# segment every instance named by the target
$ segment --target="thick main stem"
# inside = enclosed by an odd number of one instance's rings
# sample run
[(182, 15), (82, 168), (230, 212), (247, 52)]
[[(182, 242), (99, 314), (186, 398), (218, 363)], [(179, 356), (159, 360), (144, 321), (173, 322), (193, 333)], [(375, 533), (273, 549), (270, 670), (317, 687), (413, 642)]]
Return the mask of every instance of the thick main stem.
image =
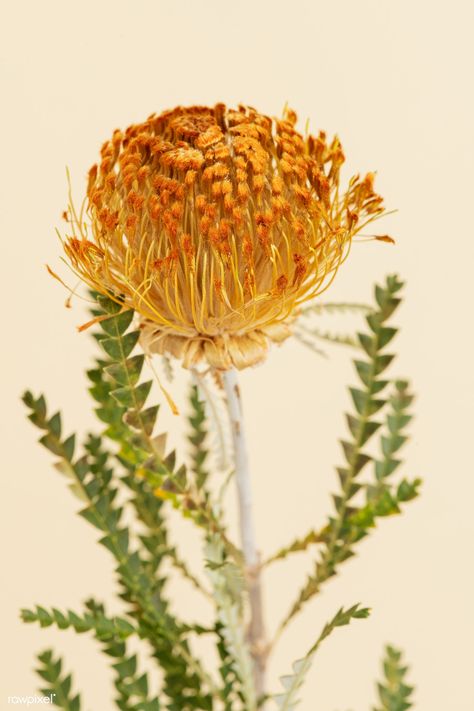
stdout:
[(254, 666), (254, 676), (257, 695), (261, 697), (265, 692), (265, 676), (267, 657), (267, 645), (263, 615), (262, 592), (260, 565), (260, 557), (257, 547), (253, 520), (251, 483), (241, 401), (236, 371), (232, 369), (223, 373), (223, 378), (232, 430), (235, 458), (235, 477), (237, 489), (240, 531), (242, 547), (246, 568), (251, 616), (248, 632), (248, 639)]

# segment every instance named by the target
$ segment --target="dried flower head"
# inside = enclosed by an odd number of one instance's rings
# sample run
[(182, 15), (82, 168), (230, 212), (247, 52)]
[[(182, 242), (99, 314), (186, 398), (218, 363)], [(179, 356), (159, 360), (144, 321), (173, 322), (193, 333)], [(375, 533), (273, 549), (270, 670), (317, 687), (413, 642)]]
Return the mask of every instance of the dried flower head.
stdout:
[(340, 189), (340, 169), (345, 159), (338, 137), (328, 144), (325, 133), (304, 138), (295, 128), (296, 114), (288, 109), (281, 121), (240, 105), (236, 111), (218, 103), (214, 108), (203, 107), (177, 108), (115, 133), (102, 147), (100, 164), (90, 169), (87, 193), (87, 207), (92, 229), (92, 237), (71, 204), (67, 217), (74, 233), (65, 240), (65, 250), (75, 272), (92, 287), (140, 313), (143, 342), (150, 351), (175, 354), (187, 368), (202, 360), (219, 369), (242, 368), (264, 360), (269, 341), (282, 342), (290, 333), (299, 305), (321, 293), (331, 282), (357, 232), (383, 212), (382, 199), (373, 190), (373, 174), (352, 177), (345, 192)]

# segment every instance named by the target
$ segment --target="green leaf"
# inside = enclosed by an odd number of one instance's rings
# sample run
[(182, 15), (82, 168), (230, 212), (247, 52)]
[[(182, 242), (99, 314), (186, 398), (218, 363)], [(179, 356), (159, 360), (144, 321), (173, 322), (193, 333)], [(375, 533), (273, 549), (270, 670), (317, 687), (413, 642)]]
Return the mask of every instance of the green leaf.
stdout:
[(346, 610), (342, 608), (339, 610), (330, 622), (326, 624), (323, 630), (315, 643), (304, 657), (294, 662), (292, 666), (292, 673), (279, 678), (284, 688), (284, 692), (272, 696), (280, 711), (293, 711), (299, 701), (298, 694), (312, 663), (315, 654), (323, 641), (333, 632), (335, 628), (349, 624), (352, 619), (357, 619), (366, 618), (370, 612), (368, 608), (360, 608), (358, 604)]
[(105, 353), (111, 357), (115, 362), (121, 359), (122, 353), (121, 344), (118, 338), (112, 337), (114, 338), (105, 338), (100, 341), (100, 346), (104, 349)]
[(398, 451), (407, 440), (407, 437), (392, 433), (390, 437), (383, 436), (381, 437), (382, 447), (383, 454), (388, 458), (393, 454)]
[(62, 665), (62, 661), (60, 657), (55, 659), (51, 650), (47, 650), (37, 656), (40, 666), (35, 670), (40, 678), (47, 682), (48, 686), (40, 689), (41, 694), (54, 700), (55, 706), (66, 711), (80, 711), (81, 706), (79, 693), (75, 696), (71, 695), (72, 679), (70, 674), (61, 676)]
[(152, 381), (147, 381), (135, 387), (124, 387), (111, 391), (111, 395), (118, 403), (120, 405), (127, 408), (132, 408), (137, 410), (141, 410), (150, 392), (152, 385)]
[(118, 313), (122, 310), (122, 306), (120, 304), (106, 296), (96, 294), (95, 297), (102, 310), (106, 313), (113, 315)]
[(384, 460), (375, 462), (375, 475), (378, 480), (390, 476), (402, 462), (400, 460), (390, 459), (386, 459)]
[[(407, 439), (402, 429), (409, 421), (406, 410), (413, 398), (407, 391), (408, 383), (403, 380), (394, 381), (395, 391), (389, 398), (378, 396), (388, 386), (388, 381), (378, 377), (392, 363), (394, 355), (380, 353), (397, 333), (397, 329), (385, 323), (400, 303), (400, 298), (393, 296), (403, 286), (397, 277), (389, 277), (385, 285), (376, 287), (375, 299), (378, 306), (365, 316), (370, 333), (358, 333), (358, 339), (361, 347), (367, 355), (366, 359), (356, 359), (354, 363), (360, 383), (350, 389), (355, 411), (346, 415), (347, 423), (351, 436), (341, 442), (346, 464), (336, 468), (341, 489), (332, 495), (335, 511), (318, 533), (318, 540), (322, 543), (313, 571), (308, 577), (292, 607), (280, 626), (280, 632), (302, 608), (304, 604), (320, 591), (323, 584), (338, 572), (341, 563), (353, 556), (355, 544), (366, 537), (370, 528), (374, 527), (376, 518), (400, 512), (400, 504), (416, 495), (416, 486), (406, 483), (398, 490), (387, 480), (401, 462), (393, 457)], [(367, 442), (381, 428), (382, 423), (372, 418), (383, 409), (388, 412), (382, 436), (380, 441), (383, 459), (375, 461), (374, 475), (371, 481), (361, 483), (359, 475), (371, 458), (363, 449)], [(366, 504), (354, 506), (352, 499), (361, 488), (365, 490)]]
[(100, 344), (104, 351), (115, 361), (120, 361), (127, 358), (130, 355), (137, 343), (140, 335), (139, 331), (134, 331), (124, 335), (122, 338), (115, 337), (105, 338), (100, 341)]
[(377, 337), (378, 345), (380, 349), (388, 345), (397, 333), (397, 329), (389, 327), (382, 327), (377, 332)]
[(359, 449), (352, 443), (342, 440), (341, 439), (341, 444), (347, 461), (350, 466), (352, 471), (354, 475), (358, 474), (365, 465), (370, 461), (371, 461), (371, 457), (359, 451)]
[(418, 491), (421, 484), (421, 479), (418, 478), (410, 482), (404, 479), (400, 483), (397, 490), (397, 496), (398, 500), (404, 502), (412, 500), (418, 496), (419, 491)]
[(75, 445), (76, 439), (75, 434), (71, 434), (62, 444), (64, 456), (68, 462), (71, 462), (73, 458), (75, 449)]
[(402, 655), (400, 651), (388, 645), (385, 650), (385, 656), (383, 662), (383, 670), (384, 676), (382, 681), (377, 684), (379, 704), (373, 711), (406, 711), (413, 707), (412, 699), (413, 687), (406, 684), (406, 677), (408, 669), (402, 662)]
[(52, 433), (48, 433), (40, 438), (39, 442), (50, 451), (57, 456), (62, 457), (64, 451), (62, 446), (58, 439)]
[(134, 331), (129, 333), (122, 337), (121, 342), (122, 351), (123, 351), (122, 357), (127, 359), (135, 347), (139, 339), (140, 333), (139, 331)]
[(204, 487), (206, 481), (209, 475), (206, 465), (206, 461), (208, 458), (209, 452), (206, 446), (208, 432), (207, 429), (207, 420), (204, 402), (200, 399), (198, 387), (193, 384), (190, 390), (189, 400), (191, 408), (191, 413), (188, 419), (191, 429), (188, 435), (188, 439), (191, 446), (192, 470), (196, 477), (198, 489)]
[(104, 368), (105, 373), (120, 385), (124, 386), (135, 385), (138, 381), (143, 367), (145, 355), (143, 354), (139, 354), (129, 358), (124, 362), (114, 363)]
[(113, 667), (117, 672), (121, 678), (126, 678), (135, 675), (137, 668), (137, 663), (136, 654), (131, 657), (123, 660), (113, 665)]
[(358, 414), (360, 415), (369, 417), (379, 411), (384, 406), (385, 402), (384, 400), (373, 398), (370, 393), (361, 390), (357, 388), (349, 388), (350, 393)]
[(392, 354), (382, 354), (376, 356), (373, 361), (374, 374), (376, 376), (380, 374), (385, 371), (387, 367), (391, 364), (395, 356)]
[(158, 405), (152, 406), (142, 411), (140, 415), (141, 423), (142, 427), (146, 434), (150, 436), (152, 434), (157, 416), (159, 410), (159, 406)]
[(59, 439), (61, 435), (61, 416), (59, 412), (55, 413), (47, 423), (47, 426), (52, 435)]
[(361, 346), (366, 353), (370, 358), (374, 358), (376, 354), (377, 350), (377, 342), (375, 338), (366, 334), (362, 333), (358, 333), (357, 337)]
[(109, 319), (103, 320), (100, 325), (104, 332), (111, 336), (121, 335), (126, 332), (132, 322), (134, 314), (134, 310), (127, 310)]

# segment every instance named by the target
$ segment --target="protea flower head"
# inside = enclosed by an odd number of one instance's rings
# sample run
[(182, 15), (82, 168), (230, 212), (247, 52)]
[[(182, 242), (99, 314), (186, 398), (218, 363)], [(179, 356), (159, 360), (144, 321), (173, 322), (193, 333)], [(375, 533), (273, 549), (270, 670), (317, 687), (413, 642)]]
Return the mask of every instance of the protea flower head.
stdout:
[(189, 368), (203, 360), (217, 369), (242, 368), (264, 360), (270, 341), (280, 342), (287, 338), (300, 305), (326, 290), (348, 253), (353, 237), (367, 224), (383, 212), (382, 199), (373, 190), (373, 174), (352, 177), (344, 191), (340, 185), (340, 170), (345, 158), (338, 137), (328, 143), (324, 132), (304, 137), (295, 129), (296, 114), (288, 109), (281, 120), (266, 116), (249, 107), (240, 106), (235, 110), (219, 104), (212, 108), (199, 106), (177, 108), (115, 133), (102, 147), (101, 162), (90, 169), (87, 193), (87, 211), (91, 222), (90, 233), (71, 205), (67, 215), (72, 231), (63, 244), (74, 271), (93, 288), (140, 314), (143, 344), (149, 351), (175, 355)]

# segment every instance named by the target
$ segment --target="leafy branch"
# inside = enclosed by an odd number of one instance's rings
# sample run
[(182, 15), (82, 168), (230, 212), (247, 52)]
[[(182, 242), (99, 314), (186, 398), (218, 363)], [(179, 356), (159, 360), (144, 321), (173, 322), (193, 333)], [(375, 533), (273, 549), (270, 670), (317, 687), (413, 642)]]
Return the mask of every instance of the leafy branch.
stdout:
[(298, 324), (295, 328), (295, 336), (305, 345), (314, 350), (318, 350), (314, 343), (314, 339), (324, 341), (341, 345), (350, 346), (354, 348), (361, 348), (356, 338), (350, 334), (344, 333), (335, 333), (331, 331), (327, 331), (314, 327), (310, 328), (302, 324)]
[[(97, 415), (103, 425), (101, 435), (88, 434), (76, 455), (76, 435), (63, 436), (60, 412), (49, 414), (44, 396), (23, 395), (30, 419), (41, 431), (40, 441), (55, 457), (54, 467), (67, 478), (70, 490), (83, 502), (79, 515), (100, 531), (100, 542), (113, 557), (124, 612), (110, 617), (101, 603), (89, 598), (80, 612), (40, 606), (20, 611), (23, 622), (88, 634), (97, 639), (114, 672), (115, 704), (122, 711), (214, 711), (258, 711), (270, 698), (254, 679), (255, 648), (246, 631), (248, 596), (241, 551), (228, 538), (222, 515), (222, 495), (233, 472), (223, 402), (222, 377), (217, 371), (193, 372), (188, 421), (189, 467), (179, 464), (176, 453), (167, 451), (165, 434), (155, 434), (159, 406), (147, 404), (153, 381), (141, 379), (145, 356), (135, 351), (139, 338), (133, 312), (102, 296), (94, 295), (97, 305), (92, 322), (100, 327), (94, 336), (104, 353), (87, 373)], [(385, 372), (395, 357), (385, 350), (397, 332), (388, 322), (400, 303), (401, 282), (393, 275), (375, 289), (375, 309), (361, 304), (313, 304), (303, 309), (303, 315), (351, 311), (365, 315), (367, 330), (354, 338), (299, 324), (297, 334), (313, 346), (320, 339), (357, 346), (360, 355), (354, 362), (359, 383), (350, 389), (353, 407), (346, 417), (348, 434), (341, 442), (344, 464), (337, 468), (339, 487), (333, 496), (334, 510), (325, 524), (290, 542), (254, 568), (258, 570), (289, 556), (316, 547), (318, 559), (276, 634), (276, 640), (289, 622), (352, 555), (380, 518), (401, 512), (402, 505), (417, 496), (421, 480), (393, 479), (401, 463), (400, 452), (406, 441), (413, 397), (407, 380), (387, 380)], [(215, 603), (215, 621), (207, 627), (182, 621), (171, 611), (166, 572), (170, 564)], [(284, 690), (273, 697), (280, 711), (294, 711), (305, 676), (321, 643), (336, 629), (370, 613), (357, 605), (337, 612), (305, 656), (293, 663), (291, 673), (281, 678)], [(192, 573), (169, 538), (167, 520), (168, 503), (196, 525), (205, 541), (205, 563), (208, 586)], [(384, 662), (384, 680), (378, 684), (379, 705), (372, 711), (405, 711), (411, 707), (412, 688), (405, 683), (406, 669), (397, 650), (387, 646)], [(49, 685), (42, 693), (54, 695), (54, 703), (67, 711), (80, 711), (80, 695), (71, 693), (72, 677), (62, 672), (62, 660), (48, 650), (39, 656), (39, 674)], [(141, 671), (138, 655), (129, 651), (138, 638), (147, 644), (162, 673), (159, 697), (150, 691), (149, 675)], [(192, 635), (211, 634), (218, 654), (216, 681), (191, 648)], [(208, 485), (213, 471), (227, 474), (219, 494), (214, 495)], [(262, 646), (266, 658), (274, 643)]]
[[(359, 344), (367, 356), (366, 360), (355, 359), (354, 364), (360, 383), (359, 387), (351, 387), (350, 391), (355, 411), (346, 415), (350, 438), (340, 441), (346, 464), (337, 468), (341, 490), (334, 495), (335, 513), (319, 533), (310, 532), (310, 540), (322, 542), (322, 551), (315, 565), (314, 573), (309, 576), (296, 601), (278, 629), (277, 637), (306, 602), (319, 592), (321, 585), (334, 575), (338, 566), (354, 554), (353, 546), (367, 535), (368, 529), (373, 526), (376, 517), (399, 512), (399, 504), (415, 497), (420, 481), (411, 482), (403, 481), (395, 491), (391, 490), (386, 479), (398, 467), (399, 461), (393, 459), (393, 455), (402, 445), (406, 438), (401, 432), (410, 419), (405, 410), (411, 402), (411, 397), (407, 392), (407, 384), (403, 381), (397, 381), (395, 394), (390, 401), (391, 412), (387, 420), (388, 433), (382, 436), (381, 443), (384, 458), (376, 464), (376, 486), (367, 485), (360, 481), (361, 472), (373, 458), (364, 448), (383, 423), (373, 418), (388, 402), (383, 396), (389, 381), (380, 377), (392, 362), (394, 355), (385, 353), (385, 349), (398, 331), (386, 323), (399, 305), (400, 299), (397, 295), (403, 285), (396, 276), (388, 277), (385, 287), (376, 286), (375, 293), (377, 307), (366, 316), (369, 333), (358, 333)], [(362, 508), (353, 504), (354, 497), (361, 489), (365, 489), (367, 502)], [(278, 553), (273, 559), (281, 557)]]
[(199, 391), (197, 386), (193, 384), (190, 389), (190, 393), (189, 400), (191, 408), (191, 412), (188, 418), (191, 430), (188, 435), (188, 439), (191, 445), (192, 470), (195, 476), (198, 489), (203, 489), (209, 475), (206, 463), (209, 456), (209, 452), (206, 446), (207, 435), (205, 406), (199, 396)]
[[(149, 698), (149, 685), (147, 673), (139, 673), (137, 669), (137, 659), (136, 655), (127, 655), (125, 649), (119, 651), (113, 650), (112, 656), (117, 658), (112, 667), (115, 673), (115, 677), (114, 684), (118, 694), (115, 701), (118, 708), (122, 711), (160, 711), (161, 706), (157, 697)], [(110, 647), (106, 653), (111, 654)]]
[(153, 436), (159, 406), (144, 407), (152, 385), (152, 381), (138, 383), (144, 361), (143, 354), (131, 356), (140, 336), (138, 331), (127, 331), (133, 320), (133, 311), (121, 311), (119, 305), (107, 298), (98, 295), (97, 299), (103, 310), (95, 312), (99, 319), (101, 331), (95, 337), (109, 358), (99, 361), (96, 368), (87, 373), (93, 382), (91, 393), (101, 406), (97, 411), (99, 418), (109, 426), (104, 434), (120, 444), (119, 459), (137, 475), (145, 478), (156, 496), (169, 500), (183, 515), (192, 520), (207, 533), (221, 535), (228, 551), (237, 561), (241, 560), (240, 552), (228, 538), (209, 501), (196, 481), (192, 478), (184, 465), (176, 467), (176, 454), (174, 450), (165, 456), (166, 439), (163, 435)]
[(25, 608), (21, 610), (21, 618), (26, 623), (39, 623), (41, 627), (57, 626), (61, 630), (72, 628), (78, 633), (93, 631), (99, 641), (109, 641), (113, 639), (126, 640), (131, 634), (136, 634), (138, 630), (124, 618), (118, 617), (109, 618), (101, 611), (87, 612), (83, 614), (78, 614), (70, 610), (63, 612), (55, 608), (48, 610), (38, 605), (32, 610)]
[(143, 548), (143, 554), (148, 561), (151, 576), (156, 576), (162, 560), (166, 557), (172, 564), (193, 586), (207, 597), (209, 597), (209, 592), (189, 569), (187, 563), (181, 559), (175, 546), (170, 544), (164, 518), (162, 514), (163, 500), (155, 496), (147, 481), (138, 477), (132, 471), (120, 479), (132, 494), (130, 502), (135, 510), (137, 516), (145, 531), (138, 536)]
[[(187, 628), (177, 621), (167, 610), (167, 604), (161, 594), (162, 584), (158, 576), (150, 574), (149, 564), (144, 561), (138, 552), (130, 549), (130, 536), (128, 528), (121, 524), (122, 508), (113, 504), (118, 490), (111, 486), (112, 472), (107, 466), (107, 458), (98, 444), (100, 437), (88, 441), (88, 454), (74, 461), (74, 436), (61, 440), (61, 419), (58, 412), (48, 419), (45, 398), (41, 396), (35, 399), (30, 392), (24, 395), (24, 402), (31, 410), (29, 417), (34, 424), (46, 432), (39, 441), (60, 459), (55, 466), (70, 479), (72, 489), (87, 505), (79, 514), (104, 534), (100, 542), (113, 556), (118, 564), (117, 570), (123, 591), (121, 596), (131, 605), (130, 614), (140, 623), (140, 636), (148, 640), (165, 673), (165, 693), (178, 704), (180, 709), (195, 708), (210, 709), (213, 683), (198, 661), (192, 655), (185, 637)], [(193, 703), (189, 705), (189, 691), (194, 694)], [(201, 687), (210, 691), (201, 693)]]
[[(115, 674), (115, 686), (119, 694), (116, 700), (118, 708), (124, 711), (159, 711), (160, 707), (158, 699), (148, 699), (148, 679), (146, 674), (137, 675), (137, 663), (136, 656), (131, 657), (126, 655), (125, 639), (138, 632), (127, 620), (117, 617), (110, 618), (105, 615), (103, 606), (89, 600), (86, 604), (86, 612), (81, 615), (68, 611), (64, 613), (54, 608), (50, 611), (38, 606), (33, 610), (24, 609), (21, 614), (23, 621), (28, 623), (37, 622), (43, 627), (55, 625), (62, 630), (72, 628), (79, 634), (92, 631), (97, 639), (103, 643), (105, 653), (117, 660), (112, 664)], [(65, 702), (70, 688), (70, 677), (61, 680), (56, 676), (56, 687), (60, 688), (54, 692), (62, 704), (62, 709), (79, 708), (79, 700), (71, 699), (68, 706)], [(43, 662), (49, 659), (49, 670), (45, 673), (51, 681), (53, 677), (53, 671), (59, 675), (60, 663), (42, 655)]]
[(365, 315), (369, 314), (372, 310), (373, 307), (367, 304), (360, 303), (340, 302), (321, 302), (317, 299), (314, 303), (310, 303), (301, 309), (301, 313), (304, 315), (312, 314), (316, 314), (320, 315), (324, 313), (332, 314), (341, 313), (361, 313)]
[(384, 680), (377, 685), (379, 700), (379, 706), (373, 708), (373, 711), (406, 711), (412, 707), (412, 703), (411, 698), (413, 690), (412, 686), (407, 685), (405, 680), (408, 668), (402, 664), (402, 653), (398, 650), (391, 646), (387, 646), (385, 650), (385, 655), (383, 663)]
[(327, 342), (359, 349), (361, 348), (360, 344), (356, 336), (350, 333), (335, 332), (331, 330), (326, 330), (317, 325), (314, 318), (316, 316), (333, 315), (352, 313), (367, 315), (371, 313), (373, 308), (365, 304), (351, 303), (321, 303), (317, 301), (306, 306), (301, 309), (301, 318), (294, 324), (293, 334), (303, 345), (321, 356), (326, 356), (326, 354), (320, 347), (320, 341)]
[(320, 635), (315, 643), (307, 653), (305, 657), (294, 662), (292, 666), (292, 673), (288, 675), (281, 677), (280, 680), (285, 690), (284, 692), (273, 696), (274, 699), (280, 711), (293, 711), (299, 701), (298, 697), (298, 693), (311, 666), (314, 657), (322, 642), (338, 627), (344, 626), (348, 624), (354, 619), (367, 618), (370, 612), (368, 608), (360, 608), (359, 603), (346, 610), (341, 608), (332, 619), (332, 620), (325, 625)]
[(49, 696), (54, 704), (65, 711), (81, 711), (80, 693), (74, 696), (71, 692), (72, 682), (72, 675), (62, 676), (63, 660), (59, 657), (55, 658), (52, 650), (48, 649), (38, 655), (38, 660), (40, 665), (35, 671), (43, 680), (47, 682), (48, 686), (40, 689), (41, 693), (45, 696)]
[(287, 546), (283, 547), (265, 560), (262, 564), (262, 566), (267, 566), (274, 562), (285, 559), (293, 553), (306, 551), (312, 545), (324, 542), (324, 535), (316, 530), (310, 530), (304, 537), (295, 539), (292, 543)]

